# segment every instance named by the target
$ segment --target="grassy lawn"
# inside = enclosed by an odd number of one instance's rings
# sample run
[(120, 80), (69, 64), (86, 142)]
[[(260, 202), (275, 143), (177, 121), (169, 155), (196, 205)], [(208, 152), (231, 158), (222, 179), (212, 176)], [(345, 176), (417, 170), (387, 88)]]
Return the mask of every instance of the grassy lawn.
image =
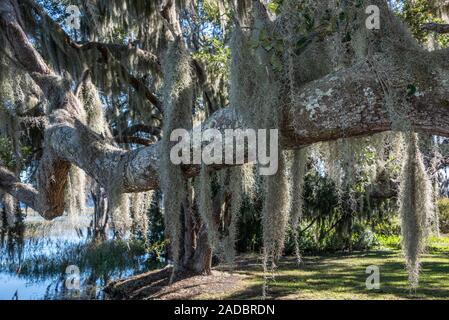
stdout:
[[(294, 258), (285, 258), (281, 261), (277, 270), (275, 279), (270, 281), (269, 288), (269, 296), (274, 299), (418, 299), (449, 299), (449, 236), (439, 239), (431, 239), (427, 253), (423, 256), (420, 286), (414, 293), (409, 290), (404, 262), (399, 249), (399, 243), (397, 239), (388, 239), (381, 248), (375, 251), (305, 257), (302, 265), (298, 269)], [(238, 290), (226, 294), (201, 296), (198, 298), (211, 299), (254, 299), (261, 298), (263, 275), (258, 257), (252, 256), (245, 256), (240, 258), (236, 272), (245, 276)], [(365, 281), (369, 275), (365, 274), (367, 266), (379, 266), (381, 286), (380, 290), (371, 290), (366, 289)]]

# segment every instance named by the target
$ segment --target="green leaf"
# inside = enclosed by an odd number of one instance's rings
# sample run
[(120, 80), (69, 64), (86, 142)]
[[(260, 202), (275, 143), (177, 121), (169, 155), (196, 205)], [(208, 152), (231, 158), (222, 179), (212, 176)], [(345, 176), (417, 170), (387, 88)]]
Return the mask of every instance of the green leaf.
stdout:
[(268, 4), (267, 9), (271, 12), (275, 14), (277, 14), (280, 7), (279, 3), (278, 3), (274, 1)]
[(261, 44), (263, 48), (267, 51), (270, 51), (273, 47), (273, 43), (267, 39), (266, 39), (262, 41), (261, 40)]
[(310, 43), (310, 39), (306, 36), (303, 36), (297, 41), (296, 46), (297, 51), (301, 51)]
[(314, 27), (315, 21), (313, 17), (312, 17), (307, 13), (305, 13), (304, 16), (306, 23), (306, 30), (308, 31), (312, 31)]
[(348, 31), (343, 38), (342, 41), (344, 43), (348, 42), (352, 40), (352, 39), (351, 35)]
[(250, 47), (253, 49), (257, 49), (260, 45), (260, 41), (256, 39), (252, 38), (249, 42)]
[(407, 95), (409, 96), (413, 96), (417, 91), (417, 89), (415, 85), (411, 84), (410, 83), (407, 87)]
[(272, 55), (270, 61), (272, 65), (274, 70), (277, 71), (282, 71), (283, 67), (282, 61), (281, 60), (278, 55)]

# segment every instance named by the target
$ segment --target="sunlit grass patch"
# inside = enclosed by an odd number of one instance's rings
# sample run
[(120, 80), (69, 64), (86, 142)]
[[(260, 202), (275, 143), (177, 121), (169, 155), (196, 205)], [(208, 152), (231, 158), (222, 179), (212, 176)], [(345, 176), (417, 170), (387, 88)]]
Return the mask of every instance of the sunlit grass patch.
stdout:
[[(411, 291), (408, 282), (408, 275), (405, 267), (402, 253), (398, 248), (399, 243), (393, 238), (387, 239), (382, 245), (382, 250), (347, 254), (334, 254), (305, 257), (303, 264), (298, 267), (293, 257), (285, 257), (279, 264), (273, 280), (269, 282), (269, 298), (278, 299), (416, 299), (449, 299), (449, 237), (430, 238), (428, 252), (423, 256), (420, 285), (416, 291)], [(261, 298), (263, 280), (263, 274), (257, 266), (257, 258), (253, 256), (245, 256), (242, 261), (249, 260), (254, 263), (245, 263), (241, 268), (237, 268), (236, 272), (247, 275), (241, 290), (226, 296), (214, 297), (222, 299), (254, 299)], [(365, 283), (368, 276), (365, 269), (369, 266), (378, 266), (380, 271), (380, 290), (368, 290)]]

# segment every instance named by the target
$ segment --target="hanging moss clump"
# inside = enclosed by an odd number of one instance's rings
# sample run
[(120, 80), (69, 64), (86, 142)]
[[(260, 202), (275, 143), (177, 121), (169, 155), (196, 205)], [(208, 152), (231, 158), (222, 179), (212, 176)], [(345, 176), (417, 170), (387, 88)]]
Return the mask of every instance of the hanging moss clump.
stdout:
[(228, 202), (227, 215), (224, 220), (224, 224), (226, 225), (225, 232), (222, 241), (222, 251), (224, 259), (227, 263), (233, 265), (235, 261), (236, 254), (235, 249), (238, 233), (237, 227), (239, 219), (244, 194), (251, 197), (253, 192), (254, 182), (253, 174), (251, 165), (245, 165), (229, 169), (229, 182), (226, 187), (227, 192), (230, 196), (230, 200)]
[(86, 175), (83, 170), (75, 166), (72, 166), (69, 173), (68, 181), (66, 189), (66, 211), (72, 226), (76, 227), (79, 223), (79, 215), (85, 211), (86, 197)]
[(135, 236), (139, 236), (146, 242), (148, 234), (149, 221), (148, 217), (149, 211), (153, 203), (154, 191), (148, 191), (150, 192), (136, 193), (130, 196), (130, 203), (131, 205), (130, 212), (132, 220), (132, 230)]
[(417, 135), (413, 133), (408, 133), (405, 138), (407, 149), (402, 171), (399, 200), (400, 202), (401, 227), (403, 252), (406, 260), (406, 265), (409, 275), (409, 282), (412, 289), (416, 289), (419, 283), (420, 264), (419, 259), (424, 250), (429, 229), (429, 218), (433, 215), (432, 192), (432, 188), (425, 169), (422, 155), (419, 149)]
[(290, 222), (292, 233), (294, 238), (295, 250), (295, 254), (297, 259), (297, 263), (300, 264), (301, 262), (301, 254), (299, 244), (298, 233), (299, 223), (301, 218), (302, 218), (304, 206), (304, 201), (303, 197), (305, 177), (307, 165), (307, 159), (308, 153), (307, 149), (303, 148), (294, 152), (291, 168), (292, 181), (291, 194), (291, 203)]
[(206, 226), (207, 230), (209, 244), (213, 250), (219, 249), (220, 243), (220, 236), (218, 228), (219, 224), (219, 218), (218, 213), (214, 212), (213, 200), (212, 187), (212, 181), (211, 174), (206, 165), (202, 165), (201, 171), (198, 182), (199, 184), (197, 195), (198, 209), (201, 219)]
[(290, 194), (288, 176), (286, 169), (286, 157), (285, 153), (281, 153), (279, 160), (279, 166), (277, 174), (266, 178), (266, 191), (264, 205), (262, 211), (263, 239), (263, 263), (265, 276), (265, 280), (263, 291), (263, 296), (267, 296), (268, 281), (269, 275), (275, 271), (277, 262), (283, 253), (290, 209)]
[(170, 151), (174, 143), (170, 141), (170, 135), (173, 130), (178, 129), (192, 129), (192, 113), (193, 91), (192, 73), (189, 55), (184, 46), (181, 39), (176, 39), (170, 46), (163, 62), (163, 71), (165, 79), (164, 88), (164, 97), (165, 105), (162, 146), (161, 173), (161, 186), (164, 196), (163, 202), (164, 206), (164, 216), (167, 236), (170, 240), (170, 244), (171, 254), (174, 266), (174, 272), (178, 272), (181, 266), (180, 260), (181, 252), (181, 232), (182, 228), (181, 217), (181, 207), (183, 203), (187, 198), (187, 180), (184, 176), (180, 166), (172, 164), (170, 157)]

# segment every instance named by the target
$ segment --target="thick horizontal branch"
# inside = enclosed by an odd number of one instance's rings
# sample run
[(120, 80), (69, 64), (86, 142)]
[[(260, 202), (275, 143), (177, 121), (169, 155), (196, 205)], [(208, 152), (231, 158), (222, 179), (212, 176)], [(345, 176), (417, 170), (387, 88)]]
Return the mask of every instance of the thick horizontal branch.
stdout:
[(107, 49), (118, 61), (123, 61), (131, 56), (137, 59), (136, 65), (140, 67), (139, 69), (145, 69), (154, 71), (160, 74), (161, 72), (161, 64), (158, 57), (154, 54), (148, 51), (141, 49), (130, 43), (129, 45), (124, 44), (110, 43), (92, 42), (88, 42), (80, 44), (75, 42), (68, 38), (69, 45), (79, 50), (85, 51), (93, 49), (103, 50)]
[[(315, 143), (357, 136), (364, 136), (396, 129), (391, 119), (391, 115), (387, 101), (390, 100), (376, 75), (366, 76), (373, 73), (371, 65), (366, 61), (307, 84), (298, 92), (299, 102), (286, 110), (281, 129), (281, 148), (286, 149), (294, 149)], [(444, 82), (435, 79), (435, 83), (424, 85), (411, 96), (407, 91), (406, 85), (402, 92), (406, 101), (401, 116), (403, 122), (408, 122), (413, 130), (442, 136), (449, 137), (449, 97)], [(127, 166), (129, 170), (125, 180), (126, 190), (142, 191), (159, 183), (153, 173), (159, 172), (159, 164), (160, 158), (159, 143), (153, 146), (136, 150)], [(237, 128), (241, 125), (233, 109), (226, 108), (217, 112), (209, 118), (206, 127), (213, 127), (223, 132), (227, 129)], [(193, 176), (198, 174), (199, 166), (190, 165), (184, 167), (187, 176)], [(440, 82), (440, 87), (432, 86)], [(223, 167), (218, 165), (216, 169)]]
[(125, 44), (115, 44), (95, 42), (89, 42), (81, 44), (73, 42), (69, 37), (67, 41), (70, 45), (78, 50), (85, 51), (93, 49), (96, 49), (100, 51), (107, 49), (117, 60), (122, 61), (129, 58), (131, 56), (137, 59), (136, 65), (141, 69), (151, 70), (161, 74), (161, 67), (160, 62), (157, 56), (145, 50), (139, 48), (132, 44), (127, 45)]
[(11, 172), (5, 168), (0, 165), (0, 189), (8, 193), (14, 197), (14, 198), (18, 199), (23, 203), (31, 208), (35, 209), (39, 209), (37, 198), (38, 193), (36, 189), (29, 185), (21, 183), (19, 179)]
[[(152, 56), (151, 54), (142, 50), (137, 48), (133, 48), (123, 45), (111, 44), (107, 44), (95, 42), (91, 42), (81, 45), (78, 44), (72, 41), (67, 35), (66, 39), (69, 45), (78, 50), (83, 51), (94, 49), (98, 50), (102, 55), (103, 61), (108, 62), (112, 62), (116, 64), (120, 69), (122, 74), (126, 75), (127, 80), (129, 85), (131, 85), (137, 92), (141, 92), (150, 103), (157, 108), (160, 113), (163, 113), (163, 108), (162, 104), (159, 100), (147, 87), (143, 82), (136, 77), (132, 75), (126, 67), (121, 63), (119, 59), (115, 59), (118, 54), (117, 52), (124, 51), (124, 48), (128, 49), (128, 54), (131, 54), (131, 50), (138, 54), (142, 57), (143, 56)], [(158, 69), (160, 72), (160, 66), (155, 63)]]
[[(129, 127), (124, 130), (125, 131), (119, 132), (118, 130), (114, 130), (114, 141), (120, 144), (122, 143), (129, 144), (136, 144), (146, 146), (152, 145), (157, 141), (160, 136), (162, 132), (160, 128), (148, 125), (141, 124), (137, 124)], [(146, 133), (150, 135), (151, 139), (135, 136), (135, 135), (139, 133)]]
[(113, 139), (119, 144), (136, 144), (146, 146), (153, 144), (153, 141), (149, 139), (133, 136), (117, 136)]
[(440, 34), (445, 34), (449, 33), (449, 24), (448, 24), (429, 23), (422, 25), (422, 30), (434, 32)]
[[(147, 125), (143, 124), (137, 124), (129, 127), (124, 130), (121, 134), (126, 136), (132, 136), (136, 134), (137, 133), (141, 132), (149, 134), (153, 136), (159, 136), (161, 133), (161, 129), (157, 127)], [(114, 133), (115, 136), (119, 136), (120, 134), (117, 130)]]
[[(445, 79), (449, 74), (448, 69), (439, 75), (431, 70), (425, 75), (421, 65), (412, 66), (406, 64), (401, 68), (396, 68), (395, 74), (389, 69), (389, 64), (379, 65), (375, 69), (369, 62), (362, 62), (350, 68), (341, 70), (316, 81), (306, 84), (298, 93), (298, 102), (290, 107), (290, 111), (285, 114), (283, 129), (284, 145), (290, 147), (295, 147), (301, 144), (308, 144), (348, 137), (370, 135), (379, 132), (404, 129), (401, 125), (407, 125), (413, 130), (446, 137), (449, 135), (449, 97)], [(393, 79), (399, 79), (397, 83), (390, 83), (391, 88), (385, 88), (383, 82), (376, 74), (376, 70), (383, 74), (388, 71)], [(431, 52), (428, 56), (423, 58), (422, 63), (426, 63), (433, 57)]]

